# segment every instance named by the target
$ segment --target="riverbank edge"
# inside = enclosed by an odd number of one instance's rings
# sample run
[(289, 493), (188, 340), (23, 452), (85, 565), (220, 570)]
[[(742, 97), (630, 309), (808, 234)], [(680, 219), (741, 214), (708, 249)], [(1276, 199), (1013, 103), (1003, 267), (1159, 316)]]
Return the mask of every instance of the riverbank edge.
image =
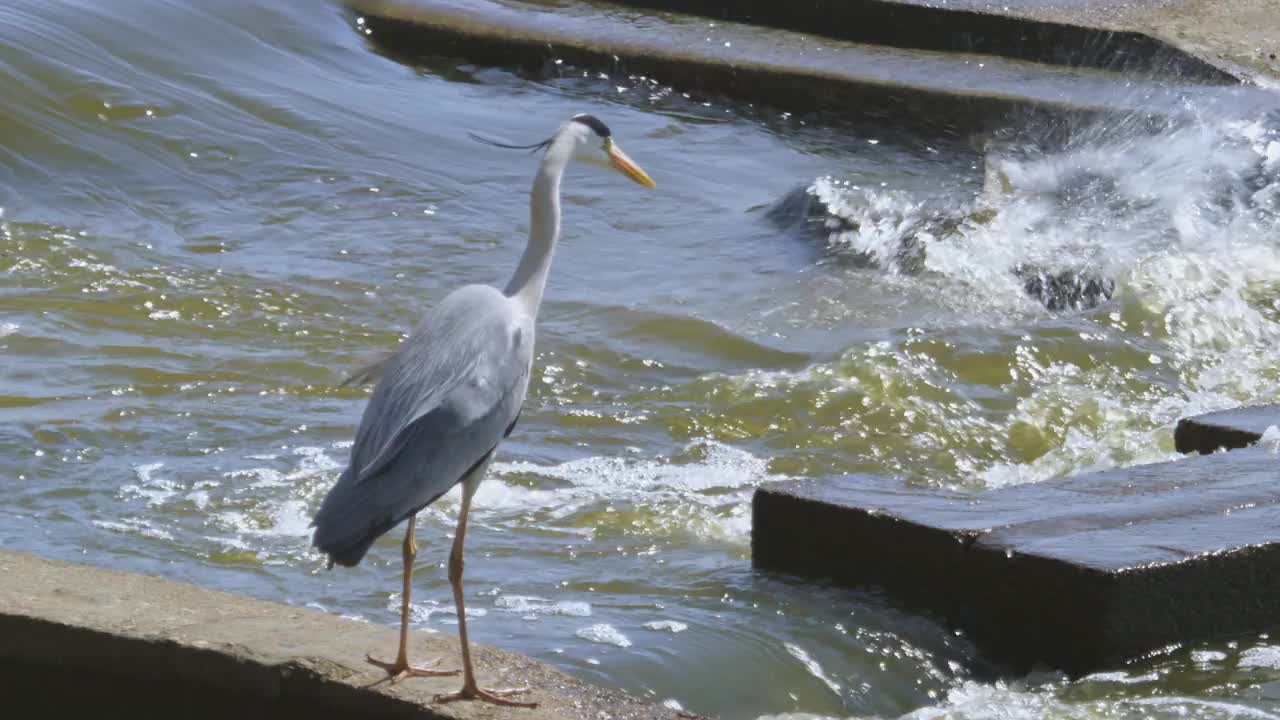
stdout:
[[(416, 678), (390, 684), (382, 672), (364, 662), (366, 653), (393, 655), (398, 637), (394, 629), (307, 609), (277, 604), (162, 579), (0, 550), (0, 692), (14, 717), (115, 717), (251, 718), (264, 717), (383, 718), (566, 720), (674, 720), (678, 712), (663, 706), (647, 704), (623, 692), (593, 686), (527, 657), (472, 643), (479, 681), (492, 687), (531, 687), (529, 698), (541, 704), (535, 711), (466, 702), (434, 705), (434, 695), (458, 689), (460, 677)], [(411, 660), (422, 664), (439, 657), (441, 669), (460, 667), (457, 638), (443, 633), (412, 632)]]

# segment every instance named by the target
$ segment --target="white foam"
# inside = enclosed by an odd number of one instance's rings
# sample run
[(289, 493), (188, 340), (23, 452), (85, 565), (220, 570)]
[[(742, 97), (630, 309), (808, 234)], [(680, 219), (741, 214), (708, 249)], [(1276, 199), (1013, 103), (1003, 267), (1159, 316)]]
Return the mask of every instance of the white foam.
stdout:
[[(820, 393), (858, 392), (873, 406), (906, 419), (887, 431), (945, 447), (955, 444), (953, 482), (1001, 487), (1093, 470), (1175, 459), (1168, 432), (1180, 417), (1280, 396), (1280, 378), (1274, 373), (1274, 348), (1280, 345), (1280, 322), (1270, 295), (1280, 283), (1280, 144), (1275, 118), (1265, 121), (1204, 121), (1173, 126), (1162, 132), (1085, 132), (1061, 150), (992, 146), (985, 164), (1008, 180), (959, 212), (960, 223), (945, 237), (926, 236), (926, 270), (918, 280), (949, 309), (971, 310), (972, 321), (986, 328), (1045, 315), (1047, 311), (1029, 298), (1011, 269), (1025, 263), (1051, 270), (1084, 268), (1117, 281), (1116, 311), (1073, 319), (1075, 325), (1095, 324), (1111, 348), (1125, 342), (1154, 369), (1121, 370), (1111, 363), (1045, 359), (1033, 337), (1013, 354), (1011, 383), (1018, 400), (1014, 412), (993, 420), (990, 406), (955, 397), (956, 403), (914, 400), (916, 386), (929, 395), (956, 382), (952, 371), (902, 344), (853, 349), (841, 361), (781, 374), (744, 373), (735, 380), (760, 393), (778, 396), (793, 387)], [(855, 249), (881, 256), (904, 236), (901, 224), (919, 221), (920, 201), (911, 196), (819, 181), (812, 189), (837, 215), (870, 230), (870, 237), (855, 232)], [(1029, 460), (1005, 448), (1023, 434), (1035, 432), (1044, 446)], [(898, 469), (927, 465), (935, 453), (912, 457), (909, 450), (892, 458)], [(832, 428), (855, 438), (861, 427)], [(875, 388), (898, 386), (901, 392), (875, 394)], [(1096, 342), (1088, 332), (1081, 344)], [(1280, 434), (1272, 444), (1280, 452)]]
[(1096, 673), (1086, 676), (1085, 680), (1092, 682), (1102, 682), (1123, 684), (1130, 685), (1142, 684), (1158, 680), (1160, 675), (1153, 673), (1134, 675), (1123, 671), (1097, 672)]
[(767, 474), (767, 462), (743, 450), (711, 440), (697, 440), (684, 447), (683, 453), (700, 453), (704, 455), (703, 462), (695, 464), (678, 464), (662, 461), (637, 461), (631, 458), (612, 456), (586, 458), (548, 467), (525, 462), (495, 463), (494, 469), (498, 475), (531, 472), (569, 482), (576, 487), (606, 490), (645, 490), (700, 491), (737, 488), (758, 484)]
[(310, 526), (310, 516), (306, 504), (299, 500), (288, 500), (275, 507), (272, 513), (272, 526), (265, 534), (300, 537), (309, 537), (311, 533)]
[(226, 537), (204, 536), (204, 540), (217, 545), (224, 551), (250, 551), (252, 549), (248, 543), (239, 537)]
[(110, 275), (111, 274), (120, 274), (119, 269), (109, 264), (92, 262), (77, 258), (68, 261), (69, 267), (86, 269), (95, 273)]
[[(436, 622), (444, 624), (457, 624), (457, 612), (452, 603), (428, 599), (417, 601), (411, 601), (409, 611), (411, 623), (427, 624), (433, 618), (437, 618)], [(386, 610), (398, 618), (401, 611), (401, 594), (396, 592), (388, 595)], [(487, 616), (487, 609), (467, 605), (466, 612), (468, 618)]]
[(134, 473), (139, 482), (135, 484), (124, 484), (119, 489), (118, 496), (124, 498), (142, 498), (149, 507), (159, 507), (165, 505), (177, 495), (180, 486), (172, 480), (159, 476), (155, 473), (165, 465), (161, 462), (134, 465)]
[(1269, 425), (1264, 431), (1259, 440), (1259, 445), (1270, 450), (1272, 454), (1280, 453), (1280, 428), (1275, 425)]
[(1248, 649), (1241, 653), (1237, 664), (1238, 668), (1257, 668), (1280, 669), (1280, 646), (1261, 646)]
[(155, 472), (163, 467), (166, 463), (160, 462), (136, 465), (134, 467), (135, 475), (142, 484), (166, 487), (172, 487), (171, 482), (155, 476)]
[(807, 190), (826, 206), (832, 218), (827, 222), (829, 248), (836, 250), (852, 251), (885, 269), (897, 270), (899, 250), (908, 242), (927, 242), (932, 237), (924, 227), (927, 221), (920, 202), (905, 192), (864, 187), (826, 177), (820, 177)]
[(632, 643), (627, 637), (611, 625), (601, 623), (580, 629), (576, 632), (576, 636), (594, 643), (610, 645), (622, 648), (630, 647)]
[(232, 471), (223, 473), (224, 478), (235, 481), (252, 480), (249, 487), (261, 488), (286, 485), (288, 484), (283, 473), (269, 468), (252, 468)]
[(285, 475), (285, 479), (290, 481), (304, 479), (342, 469), (345, 465), (332, 458), (324, 448), (307, 446), (300, 446), (292, 449), (293, 455), (301, 459), (294, 470)]
[(209, 505), (210, 500), (209, 493), (204, 490), (195, 490), (186, 494), (186, 498), (194, 504), (198, 510), (204, 511)]
[(1191, 653), (1191, 658), (1193, 662), (1204, 665), (1216, 663), (1226, 660), (1228, 656), (1224, 653), (1219, 651), (1198, 650)]
[(1261, 720), (1280, 720), (1280, 715), (1242, 704), (1185, 697), (1152, 697), (1133, 700), (1132, 704), (1148, 708), (1159, 707), (1175, 717), (1208, 717), (1247, 718)]
[(126, 518), (121, 521), (94, 520), (92, 524), (97, 527), (125, 534), (134, 534), (150, 538), (170, 541), (174, 540), (174, 536), (168, 531), (155, 527), (147, 521), (139, 518)]
[(530, 596), (512, 595), (501, 595), (495, 599), (494, 607), (503, 611), (529, 616), (536, 615), (554, 615), (578, 617), (589, 617), (592, 613), (590, 603), (578, 601), (554, 601), (544, 598)]
[(643, 627), (650, 630), (659, 631), (667, 631), (673, 633), (679, 633), (684, 631), (689, 627), (686, 623), (670, 620), (662, 620), (660, 621), (653, 621), (645, 623)]
[[(472, 505), (477, 514), (519, 514), (523, 523), (529, 513), (546, 513), (554, 522), (574, 517), (587, 506), (602, 500), (623, 501), (668, 509), (659, 520), (665, 529), (692, 534), (695, 538), (742, 544), (748, 543), (750, 527), (749, 508), (751, 487), (783, 478), (768, 472), (767, 462), (746, 451), (704, 438), (687, 444), (679, 455), (698, 458), (695, 462), (627, 457), (591, 457), (550, 466), (526, 462), (494, 463), (491, 477), (480, 485)], [(502, 481), (505, 476), (531, 474), (567, 482), (567, 487), (540, 490)], [(456, 509), (461, 492), (457, 487), (444, 497), (443, 505)], [(591, 530), (572, 526), (558, 527), (559, 531), (591, 537)]]

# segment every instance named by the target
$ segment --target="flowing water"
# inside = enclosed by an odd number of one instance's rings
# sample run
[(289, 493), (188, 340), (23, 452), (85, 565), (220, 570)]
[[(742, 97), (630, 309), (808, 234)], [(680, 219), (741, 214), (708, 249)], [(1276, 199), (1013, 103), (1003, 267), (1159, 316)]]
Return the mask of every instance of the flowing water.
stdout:
[[(1053, 675), (989, 683), (967, 640), (869, 593), (854, 593), (752, 572), (749, 557), (749, 500), (754, 487), (788, 478), (855, 472), (977, 490), (1172, 457), (1171, 425), (1180, 416), (1280, 395), (1280, 121), (1253, 103), (1247, 110), (1185, 98), (1185, 113), (1164, 123), (1111, 121), (1065, 127), (1017, 126), (981, 145), (968, 138), (909, 137), (686, 97), (681, 88), (575, 71), (540, 79), (440, 58), (413, 69), (379, 55), (339, 6), (304, 2), (12, 0), (0, 8), (0, 354), (0, 546), (174, 578), (391, 625), (398, 620), (399, 534), (384, 537), (361, 567), (328, 572), (309, 546), (308, 517), (343, 466), (367, 391), (336, 386), (347, 372), (393, 347), (426, 307), (463, 282), (504, 283), (522, 248), (533, 157), (470, 143), (466, 130), (520, 142), (538, 141), (576, 111), (597, 114), (660, 185), (654, 192), (582, 168), (565, 180), (565, 233), (541, 317), (536, 373), (523, 418), (477, 497), (467, 572), (475, 638), (548, 661), (581, 677), (729, 719), (798, 712), (841, 717), (1280, 717), (1280, 645), (1265, 637), (1179, 649), (1119, 671), (1070, 682)], [(456, 631), (443, 565), (458, 503), (452, 494), (420, 516), (414, 621), (422, 632)], [(1093, 271), (1114, 281), (1114, 296), (1095, 307), (1052, 312), (1027, 295), (1010, 268), (1026, 265)], [(798, 186), (808, 186), (853, 227), (829, 236), (773, 221), (766, 208)], [(896, 261), (907, 234), (927, 251), (909, 270)]]

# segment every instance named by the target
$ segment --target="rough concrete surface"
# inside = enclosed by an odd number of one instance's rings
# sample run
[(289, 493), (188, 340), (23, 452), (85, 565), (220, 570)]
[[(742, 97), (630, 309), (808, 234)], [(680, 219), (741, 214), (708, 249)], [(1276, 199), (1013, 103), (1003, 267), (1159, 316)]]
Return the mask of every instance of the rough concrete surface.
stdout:
[(1208, 454), (1221, 449), (1231, 450), (1247, 447), (1257, 443), (1268, 428), (1272, 426), (1280, 427), (1280, 405), (1259, 405), (1225, 410), (1182, 419), (1177, 424), (1174, 435), (1175, 447), (1179, 452)]
[(1256, 448), (1029, 484), (977, 495), (915, 487), (887, 486), (883, 478), (845, 477), (772, 485), (757, 490), (753, 505), (753, 561), (759, 568), (836, 581), (856, 587), (879, 587), (904, 604), (929, 611), (966, 632), (992, 660), (1016, 673), (1044, 665), (1077, 675), (1112, 666), (1170, 645), (1263, 631), (1280, 625), (1280, 485), (1276, 480), (1280, 457)]
[(1131, 9), (1122, 21), (1241, 76), (1275, 88), (1280, 72), (1280, 4), (1273, 0), (1165, 0), (1127, 3)]
[[(275, 604), (159, 579), (0, 551), (0, 715), (5, 717), (180, 718), (405, 718), (488, 718), (520, 720), (653, 720), (675, 718), (675, 710), (643, 703), (622, 692), (597, 688), (522, 656), (473, 645), (480, 682), (495, 687), (531, 686), (538, 709), (516, 709), (471, 702), (432, 705), (433, 695), (458, 689), (459, 678), (415, 678), (389, 685), (382, 672), (363, 662), (366, 651), (393, 656), (397, 640), (395, 630), (309, 610)], [(442, 668), (460, 667), (457, 639), (435, 634), (412, 633), (411, 659), (420, 663), (439, 656)]]

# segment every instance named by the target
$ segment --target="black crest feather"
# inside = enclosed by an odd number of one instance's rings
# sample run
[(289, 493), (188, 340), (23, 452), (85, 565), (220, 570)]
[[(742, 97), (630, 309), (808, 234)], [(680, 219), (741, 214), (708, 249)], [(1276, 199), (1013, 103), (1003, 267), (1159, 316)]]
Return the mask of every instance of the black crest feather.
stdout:
[(581, 123), (593, 130), (596, 134), (602, 138), (609, 138), (611, 135), (611, 131), (604, 123), (594, 116), (587, 114), (581, 114), (572, 118), (573, 121)]
[(468, 135), (474, 140), (481, 143), (501, 148), (509, 149), (528, 150), (535, 152), (548, 146), (553, 141), (550, 138), (534, 144), (526, 145), (517, 145), (504, 143), (488, 139), (474, 133), (468, 131)]

